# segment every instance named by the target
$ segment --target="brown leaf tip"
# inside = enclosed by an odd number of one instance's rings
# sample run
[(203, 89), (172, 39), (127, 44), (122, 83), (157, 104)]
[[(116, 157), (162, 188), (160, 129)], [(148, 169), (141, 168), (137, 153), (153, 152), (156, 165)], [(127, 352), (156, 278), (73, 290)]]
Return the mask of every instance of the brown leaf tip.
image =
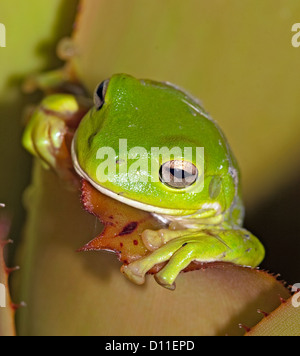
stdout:
[(286, 299), (285, 299), (280, 296), (279, 295), (279, 299), (281, 303), (281, 304), (285, 304), (287, 302)]
[(20, 270), (20, 267), (18, 266), (14, 266), (16, 267), (10, 268), (6, 267), (5, 269), (7, 274), (9, 275), (13, 272)]
[(248, 334), (251, 330), (251, 328), (246, 326), (243, 324), (239, 324), (239, 328), (241, 328), (242, 329), (243, 328)]
[(262, 311), (264, 310), (258, 309), (257, 310), (258, 313), (263, 315), (264, 317), (268, 317), (269, 315), (269, 313)]
[(18, 309), (27, 307), (27, 304), (24, 302), (22, 302), (18, 304), (11, 303), (11, 308), (15, 311), (19, 310)]

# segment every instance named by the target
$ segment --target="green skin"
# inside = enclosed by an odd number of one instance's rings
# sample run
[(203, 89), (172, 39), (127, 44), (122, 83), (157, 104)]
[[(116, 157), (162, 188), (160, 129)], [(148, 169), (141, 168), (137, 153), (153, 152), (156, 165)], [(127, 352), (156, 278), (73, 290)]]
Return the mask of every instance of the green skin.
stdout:
[[(122, 268), (123, 273), (132, 281), (138, 284), (144, 284), (146, 273), (156, 264), (168, 262), (164, 268), (154, 276), (159, 283), (169, 289), (174, 289), (176, 279), (179, 273), (193, 261), (206, 262), (224, 261), (255, 267), (260, 264), (264, 257), (264, 249), (258, 239), (242, 227), (244, 215), (244, 210), (241, 196), (239, 168), (226, 139), (218, 126), (203, 109), (198, 101), (174, 85), (146, 80), (139, 80), (127, 75), (119, 74), (106, 81), (104, 87), (97, 90), (95, 96), (95, 105), (81, 121), (73, 141), (72, 157), (75, 170), (101, 192), (129, 205), (153, 213), (158, 218), (168, 223), (169, 228), (158, 231), (145, 230), (142, 235), (144, 243), (151, 252), (146, 256)], [(61, 95), (48, 96), (43, 102), (41, 108), (33, 116), (24, 134), (23, 144), (30, 152), (39, 157), (49, 166), (56, 168), (50, 141), (59, 147), (61, 137), (58, 132), (64, 133), (63, 113), (76, 111), (76, 99), (70, 95)], [(154, 178), (158, 178), (161, 165), (171, 160), (153, 154), (152, 147), (180, 147), (182, 154), (175, 153), (171, 159), (182, 163), (185, 158), (183, 154), (185, 147), (204, 148), (204, 171), (194, 156), (190, 161), (198, 170), (198, 179), (192, 184), (179, 189), (159, 179), (151, 180), (153, 176), (145, 165), (136, 163), (142, 158), (155, 163)], [(106, 180), (99, 176), (99, 165), (108, 163), (108, 156), (99, 158), (98, 151), (102, 146), (114, 149), (115, 154), (112, 158), (117, 164), (117, 169), (112, 179)], [(127, 139), (127, 152), (136, 147), (143, 147), (142, 153), (129, 159), (124, 165), (124, 153), (119, 146), (122, 139)], [(136, 181), (137, 170), (141, 176), (150, 178), (143, 182)], [(57, 117), (47, 114), (45, 108), (58, 113)], [(203, 186), (199, 189), (200, 176)]]

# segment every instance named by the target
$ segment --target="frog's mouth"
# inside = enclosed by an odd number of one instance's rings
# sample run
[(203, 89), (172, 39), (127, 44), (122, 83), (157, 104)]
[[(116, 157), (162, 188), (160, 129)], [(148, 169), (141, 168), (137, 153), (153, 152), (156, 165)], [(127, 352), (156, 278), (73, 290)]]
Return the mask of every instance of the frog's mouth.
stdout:
[(199, 210), (190, 210), (170, 209), (152, 206), (126, 197), (121, 194), (112, 191), (102, 186), (93, 180), (81, 167), (78, 160), (75, 146), (76, 134), (72, 143), (71, 154), (75, 171), (79, 176), (89, 182), (96, 190), (109, 197), (134, 208), (151, 213), (163, 223), (178, 223), (187, 227), (192, 226), (195, 224), (209, 224), (213, 225), (220, 224), (223, 220), (222, 208), (219, 203), (206, 204)]

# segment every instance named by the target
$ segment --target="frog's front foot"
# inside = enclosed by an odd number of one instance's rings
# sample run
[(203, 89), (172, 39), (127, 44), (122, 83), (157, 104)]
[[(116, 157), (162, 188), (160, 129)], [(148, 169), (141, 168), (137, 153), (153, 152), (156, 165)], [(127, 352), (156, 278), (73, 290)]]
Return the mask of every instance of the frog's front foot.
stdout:
[[(180, 272), (187, 268), (191, 262), (195, 261), (205, 263), (219, 261), (230, 262), (255, 267), (261, 262), (264, 256), (264, 249), (257, 238), (247, 231), (243, 229), (237, 230), (201, 230), (197, 231), (189, 230), (176, 231), (180, 236), (174, 238), (175, 232), (171, 232), (171, 235), (167, 235), (167, 230), (162, 230), (159, 232), (152, 232), (149, 236), (149, 231), (146, 233), (152, 241), (151, 246), (156, 245), (152, 252), (142, 258), (122, 267), (122, 271), (128, 279), (135, 283), (140, 285), (144, 283), (147, 272), (151, 270), (155, 265), (167, 263), (155, 276), (156, 281), (164, 287), (173, 290), (175, 289), (175, 281)], [(165, 235), (166, 242), (159, 238)], [(161, 247), (157, 247), (162, 243)]]
[(88, 109), (82, 107), (75, 96), (67, 94), (57, 94), (46, 97), (33, 113), (26, 127), (23, 137), (23, 146), (33, 155), (39, 158), (45, 168), (51, 168), (56, 171), (61, 178), (65, 181), (71, 181), (73, 186), (77, 180), (73, 167), (70, 151), (71, 142), (75, 131), (81, 119)]
[[(145, 282), (145, 276), (149, 270), (150, 270), (156, 265), (168, 262), (166, 266), (159, 272), (155, 276), (156, 281), (161, 285), (169, 289), (174, 290), (175, 288), (175, 281), (179, 273), (189, 265), (194, 260), (199, 256), (201, 247), (205, 242), (207, 235), (204, 233), (198, 233), (197, 237), (187, 236), (178, 237), (164, 244), (146, 256), (126, 266), (125, 264), (122, 268), (122, 271), (128, 279), (135, 283), (140, 285)], [(154, 241), (158, 244), (159, 235), (163, 235), (162, 231), (159, 231)]]

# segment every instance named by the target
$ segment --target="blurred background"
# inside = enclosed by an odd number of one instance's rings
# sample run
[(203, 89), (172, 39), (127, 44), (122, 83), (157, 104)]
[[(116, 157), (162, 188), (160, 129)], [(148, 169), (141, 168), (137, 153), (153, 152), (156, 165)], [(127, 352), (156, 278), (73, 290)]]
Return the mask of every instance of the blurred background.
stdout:
[[(21, 146), (24, 111), (28, 105), (36, 104), (41, 99), (41, 93), (27, 95), (22, 92), (22, 83), (28, 75), (60, 67), (62, 63), (56, 56), (56, 46), (60, 38), (73, 34), (75, 56), (71, 60), (71, 64), (80, 79), (91, 92), (97, 83), (117, 72), (125, 72), (138, 77), (172, 82), (183, 87), (202, 100), (205, 107), (219, 123), (225, 133), (240, 164), (243, 177), (243, 189), (247, 212), (246, 227), (257, 235), (267, 248), (267, 256), (262, 267), (282, 276), (290, 285), (300, 281), (299, 269), (300, 251), (300, 142), (299, 138), (300, 128), (300, 49), (292, 46), (292, 25), (300, 22), (300, 3), (296, 0), (215, 0), (209, 2), (205, 0), (154, 0), (150, 2), (146, 0), (89, 0), (82, 1), (68, 0), (9, 0), (0, 0), (0, 22), (6, 26), (6, 48), (0, 48), (0, 201), (6, 204), (6, 211), (12, 218), (11, 238), (15, 241), (14, 249), (18, 247), (26, 217), (26, 212), (23, 205), (23, 194), (31, 179), (31, 159)], [(15, 250), (11, 250), (10, 261), (14, 260)]]

